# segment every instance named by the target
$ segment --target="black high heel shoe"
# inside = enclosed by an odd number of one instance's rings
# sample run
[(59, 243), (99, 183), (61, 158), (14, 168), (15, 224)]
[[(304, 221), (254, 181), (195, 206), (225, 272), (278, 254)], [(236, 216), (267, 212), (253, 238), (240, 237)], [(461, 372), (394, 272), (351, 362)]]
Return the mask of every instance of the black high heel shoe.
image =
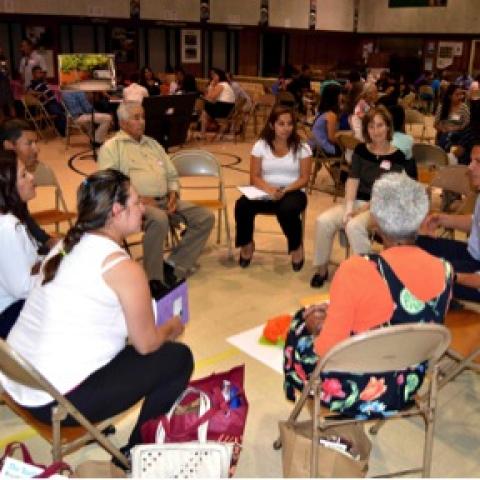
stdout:
[(318, 274), (320, 273), (315, 273), (312, 277), (310, 282), (310, 286), (313, 288), (321, 288), (324, 284), (324, 283), (328, 278), (328, 270), (324, 275)]
[(253, 257), (253, 254), (255, 249), (255, 245), (253, 242), (253, 246), (251, 254), (249, 258), (243, 258), (240, 252), (239, 258), (239, 262), (238, 262), (241, 268), (247, 268), (250, 264)]
[(292, 263), (291, 261), (293, 271), (297, 272), (301, 270), (303, 267), (305, 259), (303, 250), (303, 246), (302, 248), (302, 254), (303, 252), (302, 258), (300, 261), (296, 262), (292, 260)]

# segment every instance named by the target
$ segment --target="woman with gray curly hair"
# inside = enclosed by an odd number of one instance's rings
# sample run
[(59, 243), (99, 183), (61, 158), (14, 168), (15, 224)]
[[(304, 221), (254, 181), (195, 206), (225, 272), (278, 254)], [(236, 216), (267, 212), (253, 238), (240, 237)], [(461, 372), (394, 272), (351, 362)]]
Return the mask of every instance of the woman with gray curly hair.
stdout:
[[(323, 356), (333, 347), (350, 336), (372, 329), (405, 323), (426, 322), (442, 323), (450, 301), (453, 278), (453, 272), (450, 264), (425, 252), (414, 244), (418, 230), (428, 212), (429, 201), (424, 187), (403, 173), (389, 173), (376, 180), (372, 190), (370, 212), (385, 248), (380, 254), (371, 254), (364, 256), (353, 256), (341, 264), (332, 280), (329, 304), (314, 305), (298, 312), (293, 319), (286, 341), (285, 352), (285, 390), (289, 399), (295, 399), (295, 389), (302, 389), (303, 382), (314, 369), (317, 356)], [(378, 417), (403, 408), (412, 402), (416, 391), (421, 387), (426, 365), (410, 367), (407, 371), (388, 372), (382, 375), (352, 375), (326, 374), (322, 384), (323, 392), (322, 398), (327, 407), (349, 416)]]

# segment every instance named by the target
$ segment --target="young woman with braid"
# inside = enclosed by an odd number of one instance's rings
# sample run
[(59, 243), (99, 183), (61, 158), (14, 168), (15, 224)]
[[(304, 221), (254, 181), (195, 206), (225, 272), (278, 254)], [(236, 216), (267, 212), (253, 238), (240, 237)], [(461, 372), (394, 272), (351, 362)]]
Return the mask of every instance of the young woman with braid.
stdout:
[[(173, 341), (184, 331), (179, 317), (173, 317), (160, 326), (155, 325), (151, 300), (147, 278), (141, 266), (130, 258), (120, 246), (126, 236), (140, 231), (144, 207), (126, 175), (114, 170), (104, 170), (90, 176), (80, 185), (77, 198), (78, 220), (68, 232), (63, 242), (55, 247), (42, 267), (40, 277), (7, 340), (12, 347), (32, 364), (91, 421), (98, 422), (124, 411), (145, 397), (140, 413), (124, 451), (140, 442), (140, 427), (147, 420), (166, 412), (188, 383), (193, 369), (193, 358), (188, 346)], [(42, 422), (50, 423), (53, 399), (47, 394), (16, 383), (0, 375), (1, 383), (10, 396)], [(67, 425), (76, 424), (70, 416), (62, 424)]]

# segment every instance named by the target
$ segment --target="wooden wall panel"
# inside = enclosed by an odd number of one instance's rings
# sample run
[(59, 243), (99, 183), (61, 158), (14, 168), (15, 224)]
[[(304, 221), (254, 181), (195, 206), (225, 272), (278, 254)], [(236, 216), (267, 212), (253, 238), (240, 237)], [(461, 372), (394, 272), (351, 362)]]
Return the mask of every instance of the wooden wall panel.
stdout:
[(259, 54), (259, 41), (260, 35), (258, 30), (248, 29), (244, 29), (239, 32), (238, 72), (239, 75), (255, 76), (258, 74)]

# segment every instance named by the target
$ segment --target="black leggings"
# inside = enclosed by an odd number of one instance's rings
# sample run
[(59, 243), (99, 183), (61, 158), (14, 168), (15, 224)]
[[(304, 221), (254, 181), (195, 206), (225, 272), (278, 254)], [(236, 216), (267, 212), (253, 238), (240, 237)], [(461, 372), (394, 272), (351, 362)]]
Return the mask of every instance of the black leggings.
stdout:
[[(106, 365), (95, 372), (64, 396), (88, 419), (94, 423), (107, 419), (126, 410), (145, 397), (141, 410), (126, 447), (131, 448), (141, 442), (140, 429), (144, 422), (167, 412), (180, 394), (188, 384), (193, 370), (193, 357), (189, 348), (182, 343), (167, 342), (155, 352), (145, 355), (138, 354), (132, 346), (128, 346)], [(27, 408), (35, 418), (47, 424), (51, 424), (51, 408), (57, 402), (52, 402), (44, 406)], [(65, 426), (74, 426), (78, 423), (70, 415), (61, 423)]]
[(279, 201), (265, 200), (250, 200), (244, 196), (240, 197), (237, 201), (235, 207), (236, 231), (236, 246), (241, 247), (250, 243), (253, 239), (253, 235), (255, 216), (259, 214), (271, 213), (276, 215), (278, 221), (288, 241), (288, 251), (289, 253), (299, 248), (302, 243), (302, 225), (300, 214), (305, 210), (307, 203), (307, 198), (305, 193), (301, 189), (286, 193)]

